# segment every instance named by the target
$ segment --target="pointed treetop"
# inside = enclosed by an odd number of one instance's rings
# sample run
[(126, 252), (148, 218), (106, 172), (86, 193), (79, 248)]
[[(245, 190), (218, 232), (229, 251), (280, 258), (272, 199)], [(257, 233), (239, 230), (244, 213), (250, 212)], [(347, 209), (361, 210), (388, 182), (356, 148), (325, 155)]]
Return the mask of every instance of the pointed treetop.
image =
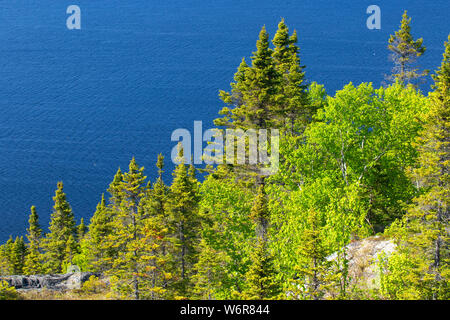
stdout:
[(448, 36), (447, 42), (444, 43), (445, 49), (443, 55), (443, 59), (440, 67), (432, 77), (435, 83), (433, 86), (433, 89), (437, 89), (438, 91), (442, 91), (443, 94), (448, 96), (450, 93), (450, 33)]
[(38, 240), (42, 235), (42, 230), (39, 224), (39, 219), (36, 208), (37, 207), (33, 206), (31, 208), (31, 213), (29, 219), (29, 227), (26, 232), (28, 232), (27, 237), (30, 243), (33, 242), (38, 241)]
[(164, 157), (161, 153), (157, 155), (159, 156), (158, 157), (156, 165), (158, 169), (158, 175), (160, 179), (162, 179), (162, 175), (164, 171), (163, 172), (164, 164)]
[(419, 73), (417, 68), (413, 68), (413, 64), (418, 57), (422, 56), (425, 52), (426, 48), (423, 44), (423, 40), (422, 38), (415, 40), (414, 39), (411, 33), (411, 27), (410, 25), (411, 19), (407, 14), (406, 9), (403, 14), (400, 29), (390, 36), (389, 41), (388, 48), (392, 53), (392, 59), (394, 62), (395, 66), (393, 70), (393, 74), (388, 78), (393, 81), (398, 80), (403, 83), (407, 82), (408, 84), (412, 80), (421, 78), (428, 74), (428, 70), (424, 70), (423, 72)]

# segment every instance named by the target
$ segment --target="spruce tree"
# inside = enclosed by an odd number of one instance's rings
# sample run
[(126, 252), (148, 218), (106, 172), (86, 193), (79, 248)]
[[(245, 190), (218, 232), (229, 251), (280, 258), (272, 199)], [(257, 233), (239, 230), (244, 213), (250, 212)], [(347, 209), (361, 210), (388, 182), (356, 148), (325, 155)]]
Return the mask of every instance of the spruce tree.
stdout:
[(329, 287), (333, 285), (338, 278), (333, 275), (331, 267), (333, 262), (326, 260), (329, 253), (325, 244), (324, 234), (321, 219), (319, 214), (316, 210), (312, 209), (308, 212), (307, 221), (307, 225), (302, 234), (300, 243), (297, 254), (301, 257), (302, 263), (296, 267), (297, 277), (293, 282), (293, 288), (292, 293), (294, 298), (305, 299), (318, 300), (324, 297)]
[(121, 167), (119, 167), (115, 175), (113, 180), (109, 186), (108, 191), (110, 195), (110, 197), (109, 201), (112, 207), (118, 208), (120, 206), (121, 200), (121, 184), (123, 180), (123, 174), (120, 168)]
[(66, 243), (65, 249), (64, 252), (64, 259), (62, 265), (62, 272), (67, 272), (67, 269), (73, 264), (73, 260), (75, 256), (75, 255), (79, 253), (79, 246), (76, 240), (74, 235), (70, 235)]
[(23, 270), (24, 266), (25, 258), (27, 251), (25, 243), (23, 239), (23, 237), (16, 237), (16, 238), (12, 246), (11, 255), (11, 261), (13, 272), (13, 274), (19, 275), (23, 274)]
[(243, 294), (243, 298), (252, 300), (257, 299), (277, 299), (281, 293), (281, 286), (277, 278), (277, 270), (274, 263), (274, 257), (271, 251), (268, 247), (268, 236), (269, 214), (267, 203), (267, 196), (264, 191), (264, 185), (260, 186), (251, 211), (251, 217), (255, 225), (256, 235), (256, 245), (251, 254), (251, 264), (246, 276), (247, 287)]
[[(164, 157), (159, 153), (156, 165), (158, 172), (158, 177), (149, 195), (146, 199), (145, 206), (149, 219), (146, 223), (147, 241), (152, 242), (153, 249), (152, 252), (153, 258), (151, 262), (153, 266), (153, 270), (151, 276), (152, 281), (150, 285), (153, 291), (149, 298), (153, 299), (163, 295), (163, 289), (166, 293), (169, 283), (167, 275), (174, 271), (174, 237), (173, 237), (175, 226), (174, 221), (171, 221), (168, 207), (168, 197), (169, 189), (163, 181), (164, 163)], [(162, 288), (159, 294), (156, 293), (156, 288)]]
[(177, 285), (180, 295), (186, 295), (190, 277), (190, 273), (192, 266), (196, 263), (197, 252), (196, 248), (198, 240), (198, 235), (200, 224), (198, 213), (198, 203), (199, 199), (197, 187), (197, 182), (194, 177), (189, 175), (187, 167), (184, 162), (184, 157), (183, 150), (180, 143), (178, 158), (179, 163), (173, 173), (174, 178), (170, 190), (167, 206), (173, 228), (175, 243), (175, 257), (178, 262), (177, 273)]
[(111, 268), (116, 252), (114, 248), (108, 240), (113, 231), (113, 224), (112, 226), (113, 219), (112, 208), (107, 207), (104, 194), (103, 194), (100, 202), (97, 206), (94, 214), (90, 221), (88, 233), (86, 237), (86, 245), (88, 249), (88, 263), (91, 270), (98, 272), (105, 272)]
[(77, 228), (77, 239), (79, 243), (84, 237), (88, 229), (88, 228), (84, 223), (84, 218), (81, 218), (80, 223)]
[(113, 262), (112, 274), (118, 276), (122, 283), (131, 283), (131, 286), (125, 286), (124, 294), (128, 295), (137, 300), (141, 298), (140, 293), (139, 272), (139, 262), (141, 250), (140, 242), (142, 235), (141, 231), (145, 218), (145, 212), (143, 208), (141, 200), (146, 196), (147, 186), (145, 182), (146, 178), (143, 167), (139, 167), (134, 157), (130, 162), (128, 172), (124, 173), (122, 180), (118, 184), (114, 186), (114, 200), (120, 199), (120, 205), (114, 216), (113, 225), (113, 232), (108, 236), (108, 241), (113, 248), (117, 250), (117, 255)]
[(393, 82), (398, 81), (405, 84), (410, 83), (427, 75), (428, 71), (419, 72), (418, 68), (414, 67), (416, 60), (425, 53), (426, 48), (423, 44), (423, 39), (421, 38), (416, 40), (412, 37), (410, 24), (411, 19), (407, 14), (406, 9), (403, 14), (400, 29), (390, 36), (388, 48), (392, 53), (391, 58), (394, 63), (394, 67), (392, 71), (392, 75), (387, 78)]
[(44, 265), (47, 272), (52, 273), (58, 273), (62, 272), (63, 261), (66, 259), (66, 254), (67, 244), (70, 238), (76, 236), (76, 225), (73, 213), (70, 205), (66, 198), (63, 188), (63, 182), (58, 182), (57, 188), (54, 198), (53, 196), (54, 205), (49, 228), (49, 232), (43, 242), (45, 253), (45, 259), (46, 261)]
[(41, 248), (42, 234), (43, 232), (39, 224), (39, 218), (35, 206), (31, 206), (31, 213), (29, 219), (29, 228), (27, 229), (28, 249), (28, 253), (26, 256), (24, 266), (24, 274), (30, 275), (42, 273), (42, 255)]
[(277, 127), (283, 127), (286, 123), (288, 131), (299, 130), (303, 131), (312, 116), (313, 110), (309, 104), (306, 89), (304, 67), (300, 62), (297, 32), (294, 30), (293, 34), (289, 36), (289, 30), (282, 18), (278, 26), (278, 29), (272, 41), (275, 47), (273, 51), (273, 57), (276, 68), (281, 76), (281, 95), (276, 112), (278, 121)]
[(199, 244), (199, 256), (197, 262), (193, 268), (194, 270), (192, 278), (192, 282), (193, 286), (192, 290), (192, 294), (196, 299), (209, 300), (213, 300), (220, 299), (219, 293), (222, 289), (223, 284), (228, 281), (227, 276), (227, 257), (225, 253), (217, 250), (208, 245), (206, 241), (202, 239)]
[(2, 273), (6, 275), (10, 275), (14, 274), (13, 259), (13, 251), (14, 241), (11, 235), (10, 235), (7, 241), (3, 247), (2, 254), (4, 258), (3, 267), (2, 266), (3, 271)]
[(413, 204), (402, 221), (393, 225), (387, 232), (394, 235), (400, 245), (398, 253), (389, 258), (387, 265), (388, 272), (384, 279), (382, 290), (385, 295), (392, 299), (449, 299), (450, 292), (449, 209), (450, 190), (449, 186), (450, 134), (449, 112), (450, 108), (450, 35), (445, 45), (442, 64), (433, 77), (434, 81), (433, 90), (429, 95), (431, 106), (425, 120), (422, 134), (417, 140), (419, 155), (418, 162), (419, 166), (412, 171), (412, 177), (416, 185), (420, 188), (421, 194), (413, 200)]

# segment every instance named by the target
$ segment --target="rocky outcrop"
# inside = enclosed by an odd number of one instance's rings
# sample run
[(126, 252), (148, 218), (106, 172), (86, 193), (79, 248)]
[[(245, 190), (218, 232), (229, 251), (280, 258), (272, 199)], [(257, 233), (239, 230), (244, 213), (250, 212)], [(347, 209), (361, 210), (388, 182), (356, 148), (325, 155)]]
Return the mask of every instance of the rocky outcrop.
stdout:
[(97, 274), (88, 272), (74, 272), (76, 273), (59, 274), (41, 275), (19, 276), (21, 275), (4, 276), (0, 277), (0, 281), (2, 280), (8, 282), (9, 285), (18, 289), (24, 290), (37, 289), (42, 289), (44, 288), (52, 290), (58, 290), (63, 291), (77, 289), (81, 288), (82, 284), (88, 280), (93, 275), (98, 277), (101, 275)]
[[(391, 240), (377, 236), (375, 237), (370, 237), (359, 241), (355, 241), (347, 245), (346, 250), (348, 262), (348, 270), (351, 284), (362, 289), (374, 289), (379, 287), (380, 277), (380, 272), (377, 264), (380, 254), (384, 254), (387, 256), (391, 255), (396, 249), (395, 243)], [(337, 260), (337, 255), (336, 253), (327, 258), (330, 260)]]

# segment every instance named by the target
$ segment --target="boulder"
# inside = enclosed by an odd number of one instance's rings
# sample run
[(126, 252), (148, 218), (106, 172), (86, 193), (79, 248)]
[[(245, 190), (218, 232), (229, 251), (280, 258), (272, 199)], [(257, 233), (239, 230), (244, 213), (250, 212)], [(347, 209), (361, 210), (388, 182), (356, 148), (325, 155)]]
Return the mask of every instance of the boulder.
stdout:
[[(396, 244), (391, 240), (379, 236), (375, 236), (350, 243), (346, 247), (348, 262), (348, 270), (351, 284), (362, 289), (374, 289), (379, 288), (380, 282), (380, 272), (377, 264), (380, 254), (384, 253), (387, 257), (393, 253), (396, 249)], [(337, 259), (337, 252), (328, 257), (329, 261)]]
[(0, 281), (6, 281), (11, 286), (17, 289), (21, 290), (40, 289), (44, 288), (52, 290), (58, 290), (63, 291), (77, 289), (81, 288), (82, 284), (88, 280), (91, 276), (95, 276), (99, 277), (100, 275), (95, 273), (85, 272), (73, 272), (75, 273), (60, 274), (38, 275), (23, 276), (19, 275), (3, 276), (0, 277)]

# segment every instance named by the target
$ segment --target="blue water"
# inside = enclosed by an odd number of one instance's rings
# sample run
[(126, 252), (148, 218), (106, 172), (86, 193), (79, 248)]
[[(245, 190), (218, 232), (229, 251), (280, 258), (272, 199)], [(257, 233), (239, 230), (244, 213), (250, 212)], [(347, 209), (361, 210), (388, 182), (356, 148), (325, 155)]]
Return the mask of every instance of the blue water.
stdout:
[[(202, 120), (205, 128), (209, 127), (222, 105), (217, 96), (219, 89), (227, 89), (242, 56), (251, 56), (261, 26), (265, 24), (272, 36), (281, 17), (285, 17), (289, 28), (298, 30), (302, 61), (307, 67), (307, 78), (324, 84), (330, 94), (350, 81), (357, 83), (371, 80), (377, 87), (391, 68), (386, 47), (388, 35), (397, 29), (404, 8), (413, 18), (413, 33), (424, 38), (428, 49), (421, 62), (423, 67), (433, 69), (440, 64), (443, 44), (450, 29), (449, 18), (450, 0), (419, 1), (415, 0), (375, 1), (382, 9), (382, 30), (366, 29), (366, 9), (373, 1), (288, 0), (284, 1), (252, 0), (202, 1), (142, 0), (89, 0), (53, 1), (0, 0), (0, 241), (25, 232), (30, 206), (36, 204), (43, 225), (47, 226), (51, 212), (53, 194), (58, 180), (62, 180), (78, 221), (81, 217), (90, 218), (100, 197), (112, 179), (118, 165), (125, 169), (133, 154), (141, 165), (145, 166), (151, 180), (155, 177), (154, 163), (158, 152), (163, 152), (168, 158), (174, 143), (170, 141), (171, 132), (178, 128), (193, 129), (193, 120)], [(79, 5), (82, 13), (82, 30), (67, 30), (66, 25), (66, 8), (73, 3)]]

